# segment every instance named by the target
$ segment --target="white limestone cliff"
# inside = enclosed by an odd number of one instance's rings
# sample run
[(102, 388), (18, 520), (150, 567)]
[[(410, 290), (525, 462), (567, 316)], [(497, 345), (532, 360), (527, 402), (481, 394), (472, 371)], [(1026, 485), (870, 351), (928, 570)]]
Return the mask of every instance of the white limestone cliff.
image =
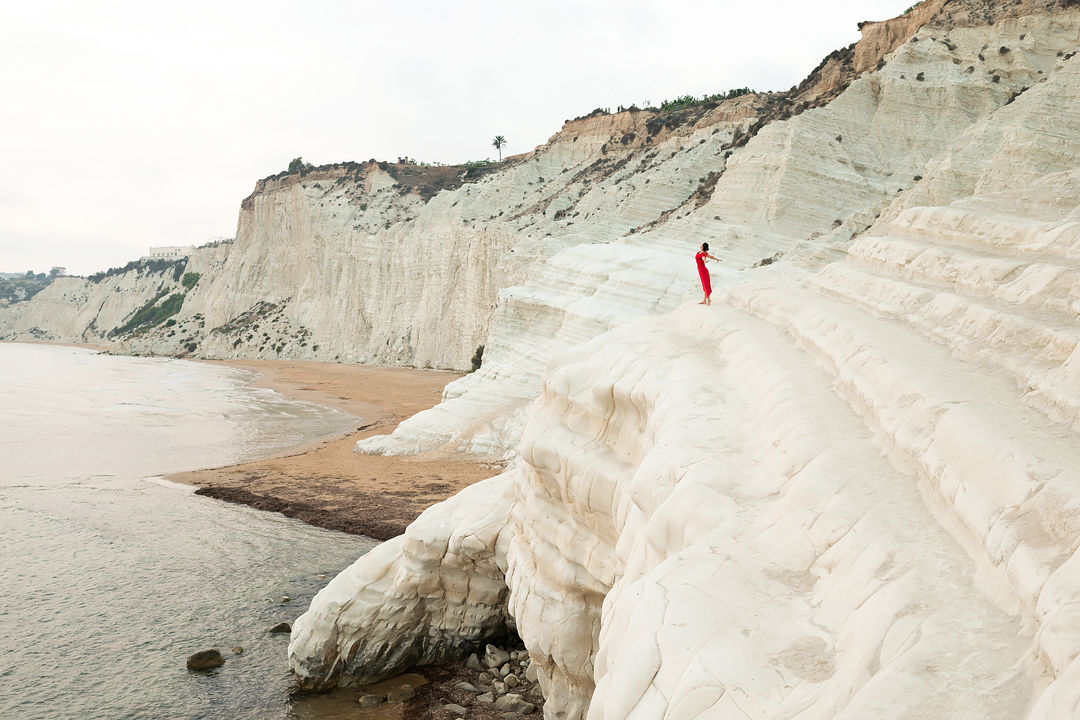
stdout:
[[(928, 163), (940, 161), (955, 141), (993, 121), (993, 114), (1027, 89), (1044, 81), (1077, 42), (1076, 12), (1016, 17), (992, 26), (925, 29), (895, 51), (885, 66), (856, 80), (830, 104), (766, 126), (724, 161), (715, 157), (726, 145), (710, 136), (670, 139), (659, 155), (674, 154), (653, 172), (638, 172), (630, 182), (643, 185), (720, 170), (713, 189), (700, 202), (689, 202), (656, 227), (601, 243), (590, 241), (565, 249), (532, 274), (525, 284), (502, 291), (488, 337), (482, 369), (446, 387), (444, 403), (401, 424), (392, 437), (367, 439), (357, 446), (361, 451), (396, 454), (441, 449), (511, 457), (524, 420), (524, 407), (538, 393), (541, 373), (553, 353), (634, 318), (665, 312), (699, 292), (690, 254), (705, 240), (726, 260), (714, 279), (723, 285), (740, 277), (731, 273), (779, 256), (813, 266), (876, 221), (902, 193), (924, 191)], [(590, 186), (583, 198), (619, 198), (601, 183)], [(617, 216), (624, 204), (600, 209), (603, 217)], [(623, 179), (617, 175), (607, 181), (618, 186)]]
[[(189, 291), (182, 283), (184, 273), (208, 275), (220, 268), (229, 250), (228, 243), (197, 249), (186, 261), (168, 262), (132, 263), (129, 270), (103, 272), (89, 278), (61, 276), (27, 302), (17, 303), (0, 309), (0, 339), (15, 340), (79, 342), (107, 346), (122, 350), (128, 347), (113, 333), (149, 303), (160, 303), (173, 294), (187, 295)], [(169, 340), (169, 347), (177, 349), (198, 331), (202, 319), (189, 312), (181, 326), (186, 332), (178, 333), (175, 324), (160, 329), (160, 334)]]
[[(200, 281), (186, 295), (175, 326), (159, 326), (119, 335), (112, 333), (146, 303), (145, 293), (132, 291), (140, 270), (120, 274), (107, 285), (69, 277), (63, 291), (0, 310), (0, 340), (39, 339), (96, 342), (121, 351), (213, 357), (285, 357), (467, 369), (487, 338), (501, 291), (518, 284), (565, 248), (609, 241), (689, 199), (716, 165), (720, 148), (755, 117), (752, 95), (683, 118), (673, 129), (648, 125), (656, 113), (641, 111), (571, 120), (546, 146), (463, 180), (462, 169), (368, 162), (337, 165), (263, 179), (242, 205), (235, 240), (214, 254), (211, 268), (194, 255), (186, 271), (203, 272)], [(116, 312), (95, 316), (100, 299), (118, 300)], [(602, 192), (586, 192), (603, 180)], [(673, 165), (669, 153), (684, 152)]]
[[(548, 718), (1071, 718), (1080, 716), (1080, 238), (1080, 13), (1073, 0), (926, 0), (904, 18), (863, 26), (863, 42), (833, 55), (791, 93), (752, 95), (674, 115), (634, 111), (571, 120), (545, 145), (477, 176), (397, 164), (346, 164), (265, 179), (242, 207), (235, 243), (198, 252), (184, 267), (59, 281), (29, 302), (0, 310), (0, 339), (80, 339), (135, 352), (300, 357), (460, 368), (484, 345), (482, 368), (448, 387), (443, 404), (360, 446), (367, 452), (467, 451), (513, 459), (510, 470), (426, 511), (401, 537), (382, 545), (332, 581), (293, 628), (289, 661), (306, 688), (362, 682), (456, 655), (510, 628), (519, 632), (538, 668)], [(715, 273), (715, 306), (699, 308), (691, 253), (704, 240), (726, 261)], [(176, 293), (185, 295), (175, 324), (116, 334), (138, 309)], [(177, 271), (202, 273), (194, 287), (184, 289)]]
[[(442, 407), (405, 423), (395, 438), (365, 445), (393, 453), (447, 444), (502, 453), (517, 433), (512, 469), (427, 512), (375, 559), (361, 558), (316, 598), (293, 632), (289, 662), (305, 683), (318, 688), (352, 677), (368, 679), (458, 652), (506, 626), (516, 627), (538, 669), (548, 719), (685, 718), (1076, 718), (1080, 712), (1080, 125), (1080, 11), (1066, 9), (962, 26), (930, 24), (825, 106), (765, 127), (732, 155), (708, 202), (602, 248), (568, 248), (552, 258), (553, 271), (504, 293), (490, 337), (505, 333), (488, 365), (450, 391)], [(785, 258), (765, 268), (724, 274), (712, 308), (691, 304), (685, 245), (716, 214), (733, 240), (716, 245), (738, 270), (782, 249)], [(541, 337), (516, 341), (510, 327), (540, 317)], [(467, 596), (474, 576), (482, 589), (475, 611)], [(683, 247), (668, 249), (660, 234), (679, 237)], [(516, 400), (498, 406), (500, 386)]]

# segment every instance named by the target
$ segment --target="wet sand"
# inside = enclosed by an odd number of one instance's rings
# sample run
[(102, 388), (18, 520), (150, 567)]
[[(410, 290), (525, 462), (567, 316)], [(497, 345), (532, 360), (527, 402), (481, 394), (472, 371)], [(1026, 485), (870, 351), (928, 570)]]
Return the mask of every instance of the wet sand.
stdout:
[(322, 440), (277, 456), (223, 467), (174, 474), (167, 479), (199, 486), (197, 493), (287, 515), (313, 525), (384, 540), (400, 534), (425, 508), (450, 496), (466, 486), (502, 472), (501, 465), (439, 454), (402, 457), (367, 456), (353, 451), (357, 439), (391, 432), (400, 421), (439, 402), (443, 386), (461, 375), (447, 372), (306, 361), (232, 360), (208, 362), (257, 372), (256, 386), (271, 388), (289, 398), (331, 406), (359, 417), (358, 429), (346, 435)]
[[(289, 398), (334, 407), (359, 417), (358, 429), (345, 435), (324, 439), (279, 455), (224, 467), (174, 474), (167, 479), (200, 486), (196, 493), (281, 513), (314, 525), (384, 540), (400, 534), (423, 510), (473, 483), (501, 473), (502, 465), (443, 454), (397, 457), (365, 455), (353, 452), (357, 439), (391, 432), (400, 421), (439, 402), (444, 385), (461, 375), (446, 372), (301, 361), (234, 360), (205, 361), (257, 372), (256, 386), (271, 388)], [(477, 720), (502, 720), (505, 713), (489, 703), (478, 702), (476, 694), (457, 687), (462, 681), (477, 682), (477, 675), (460, 661), (424, 666), (371, 687), (338, 689), (324, 693), (320, 707), (330, 716), (348, 716), (371, 720), (455, 720), (458, 716), (443, 707), (454, 702), (468, 708), (468, 716)], [(362, 710), (355, 702), (360, 695), (378, 693), (405, 684), (415, 687), (416, 695), (406, 702)], [(542, 708), (543, 700), (535, 686), (530, 699)], [(516, 637), (510, 646), (523, 649)]]

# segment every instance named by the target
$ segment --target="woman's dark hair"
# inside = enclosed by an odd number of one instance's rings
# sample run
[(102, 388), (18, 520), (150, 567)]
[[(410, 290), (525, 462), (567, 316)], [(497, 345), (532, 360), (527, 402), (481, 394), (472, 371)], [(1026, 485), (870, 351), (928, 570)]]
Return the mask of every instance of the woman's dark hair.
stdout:
[(707, 242), (701, 244), (701, 246), (702, 250), (707, 251), (709, 250), (709, 246)]

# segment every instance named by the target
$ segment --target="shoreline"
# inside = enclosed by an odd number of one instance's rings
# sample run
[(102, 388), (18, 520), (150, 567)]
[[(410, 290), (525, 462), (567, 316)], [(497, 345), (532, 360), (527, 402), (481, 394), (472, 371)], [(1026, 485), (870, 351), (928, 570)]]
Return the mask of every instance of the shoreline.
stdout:
[[(319, 439), (272, 456), (226, 466), (166, 475), (164, 480), (198, 486), (197, 494), (283, 514), (315, 525), (384, 541), (401, 534), (422, 511), (469, 485), (503, 472), (503, 464), (444, 453), (410, 456), (380, 456), (355, 453), (353, 449), (359, 438), (392, 432), (402, 420), (441, 401), (443, 387), (462, 374), (443, 371), (352, 365), (314, 361), (262, 360), (200, 360), (255, 373), (250, 385), (271, 389), (292, 400), (320, 404), (350, 413), (360, 422), (355, 430)], [(402, 704), (384, 702), (361, 716), (385, 720), (400, 720), (411, 717), (454, 718), (444, 707), (449, 703), (460, 703), (476, 720), (501, 720), (505, 712), (478, 700), (476, 693), (458, 687), (463, 683), (479, 683), (478, 674), (461, 659), (413, 668), (373, 686), (331, 690), (326, 696), (351, 711), (360, 695), (384, 696), (391, 689), (408, 685), (416, 695)], [(521, 688), (540, 709), (544, 701), (537, 685), (525, 681)], [(519, 640), (508, 638), (515, 649), (524, 650)]]
[(196, 494), (283, 514), (320, 527), (385, 540), (400, 534), (426, 508), (449, 497), (469, 485), (502, 472), (503, 465), (444, 453), (412, 456), (363, 455), (353, 451), (357, 439), (392, 432), (400, 421), (439, 402), (443, 387), (461, 374), (443, 371), (294, 360), (229, 359), (197, 361), (253, 372), (252, 386), (272, 389), (285, 397), (341, 410), (358, 418), (359, 424), (354, 430), (317, 439), (291, 449), (260, 458), (224, 466), (164, 475), (165, 480), (197, 487)]
[[(162, 359), (194, 361), (245, 372), (238, 380), (246, 387), (271, 389), (290, 401), (315, 404), (350, 414), (344, 430), (311, 439), (286, 449), (270, 450), (253, 459), (222, 466), (139, 477), (157, 484), (194, 489), (195, 493), (263, 510), (276, 511), (311, 525), (385, 540), (400, 534), (422, 511), (467, 486), (500, 473), (503, 464), (446, 452), (400, 457), (365, 455), (352, 451), (358, 438), (391, 432), (404, 419), (441, 401), (444, 385), (462, 375), (454, 372), (293, 360), (213, 360), (157, 356)], [(477, 672), (463, 658), (412, 668), (374, 685), (333, 689), (295, 701), (305, 717), (363, 717), (372, 720), (400, 720), (423, 717), (427, 720), (455, 720), (444, 707), (451, 702), (469, 708), (469, 716), (478, 720), (503, 720), (504, 711), (476, 699), (478, 694), (458, 687), (465, 682), (483, 685)], [(311, 599), (293, 594), (290, 602), (270, 600), (275, 618), (293, 623)], [(248, 635), (242, 643), (248, 655), (266, 662), (267, 653), (282, 653), (275, 645), (262, 644)], [(542, 707), (543, 699), (536, 684), (523, 679), (517, 691), (528, 694), (535, 707)], [(488, 638), (516, 652), (525, 651), (518, 637)], [(113, 354), (100, 348), (74, 343), (47, 343), (97, 353)], [(365, 695), (383, 699), (377, 707), (365, 710), (356, 700)], [(387, 695), (394, 690), (405, 690), (407, 701), (390, 702)], [(320, 574), (321, 581), (308, 576), (303, 580), (324, 588), (332, 574)]]

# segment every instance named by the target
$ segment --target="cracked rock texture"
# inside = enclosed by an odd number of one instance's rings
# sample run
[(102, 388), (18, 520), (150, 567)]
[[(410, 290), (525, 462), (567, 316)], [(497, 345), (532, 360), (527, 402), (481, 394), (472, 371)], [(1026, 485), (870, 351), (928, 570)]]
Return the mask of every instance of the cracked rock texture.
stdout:
[[(1080, 119), (1080, 11), (1027, 3), (1016, 16), (966, 3), (937, 3), (935, 14), (827, 104), (766, 125), (732, 152), (711, 196), (613, 244), (568, 246), (526, 285), (504, 291), (490, 335), (491, 363), (450, 390), (442, 407), (417, 417), (369, 449), (394, 452), (449, 443), (515, 456), (511, 469), (424, 513), (402, 536), (361, 559), (316, 597), (291, 636), (290, 662), (312, 688), (371, 677), (476, 648), (485, 636), (514, 626), (530, 652), (551, 719), (684, 718), (1074, 718), (1080, 716)], [(724, 224), (720, 254), (730, 261), (710, 308), (691, 304), (689, 246), (716, 230), (714, 215)], [(544, 329), (526, 341), (515, 341), (515, 322), (524, 336), (530, 317)], [(779, 252), (785, 256), (764, 268), (735, 272)]]

